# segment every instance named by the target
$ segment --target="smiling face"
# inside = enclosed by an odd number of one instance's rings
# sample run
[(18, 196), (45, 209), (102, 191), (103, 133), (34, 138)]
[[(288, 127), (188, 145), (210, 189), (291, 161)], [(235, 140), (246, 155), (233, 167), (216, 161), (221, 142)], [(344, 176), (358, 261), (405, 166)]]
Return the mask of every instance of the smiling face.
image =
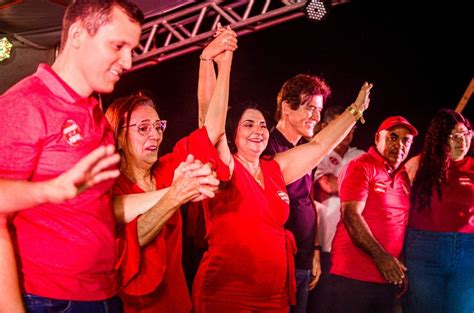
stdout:
[(302, 102), (302, 104), (295, 110), (291, 109), (290, 105), (287, 103), (285, 103), (286, 107), (285, 112), (288, 123), (295, 133), (301, 136), (309, 138), (314, 135), (314, 130), (316, 123), (320, 121), (321, 116), (321, 112), (323, 108), (323, 95), (314, 95), (306, 98), (302, 95), (302, 99), (307, 100)]
[(379, 131), (376, 135), (375, 141), (377, 150), (388, 162), (396, 170), (407, 157), (413, 140), (413, 136), (410, 131), (410, 130), (405, 127), (401, 126), (396, 126), (387, 130), (383, 130)]
[[(140, 105), (135, 108), (131, 115), (130, 124), (128, 128), (128, 136), (127, 140), (125, 139), (126, 133), (125, 128), (121, 133), (118, 139), (119, 141), (119, 146), (123, 148), (125, 161), (128, 166), (133, 165), (133, 166), (149, 170), (157, 160), (158, 156), (158, 150), (163, 138), (163, 131), (158, 127), (156, 128), (152, 126), (159, 120), (158, 114), (154, 108), (148, 105)], [(145, 127), (151, 125), (149, 134), (145, 128)]]
[(238, 154), (247, 156), (251, 158), (259, 157), (266, 147), (268, 142), (269, 132), (263, 114), (259, 111), (255, 109), (246, 109), (243, 113), (238, 123), (235, 139), (235, 145), (236, 145)]
[(454, 161), (462, 160), (469, 151), (471, 143), (472, 137), (472, 131), (469, 130), (463, 122), (456, 124), (448, 138), (448, 143), (450, 150), (450, 158)]
[[(121, 74), (132, 66), (132, 49), (138, 45), (141, 31), (140, 23), (131, 21), (128, 15), (118, 7), (113, 7), (111, 12), (110, 21), (99, 28), (96, 34), (92, 35), (87, 32), (86, 28), (81, 21), (77, 22), (82, 31), (74, 32), (76, 28), (72, 27), (72, 34), (68, 40), (71, 40), (77, 49), (77, 65), (79, 74), (74, 83), (75, 87), (83, 94), (95, 92), (104, 93), (109, 93), (113, 91), (115, 84), (119, 79)], [(79, 37), (75, 42), (75, 36)]]

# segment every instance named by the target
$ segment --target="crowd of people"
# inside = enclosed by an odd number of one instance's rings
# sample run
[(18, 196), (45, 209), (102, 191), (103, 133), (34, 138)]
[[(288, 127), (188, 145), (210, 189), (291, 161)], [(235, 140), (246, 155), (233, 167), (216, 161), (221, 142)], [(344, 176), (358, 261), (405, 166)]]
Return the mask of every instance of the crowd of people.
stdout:
[[(167, 125), (154, 98), (141, 91), (113, 101), (104, 113), (94, 94), (111, 92), (125, 70), (131, 67), (133, 49), (138, 45), (144, 16), (138, 7), (129, 0), (74, 0), (68, 7), (64, 15), (60, 52), (53, 65), (40, 64), (37, 70), (0, 96), (0, 125), (7, 126), (0, 140), (0, 312), (84, 312), (99, 313), (144, 312), (247, 313), (260, 312), (392, 313), (401, 308), (406, 313), (474, 313), (474, 183), (474, 161), (469, 154), (473, 131), (468, 118), (447, 108), (435, 113), (425, 137), (421, 154), (406, 161), (419, 130), (403, 116), (386, 116), (374, 134), (374, 145), (366, 152), (350, 146), (357, 122), (364, 123), (363, 111), (368, 110), (372, 83), (364, 82), (352, 104), (324, 107), (332, 89), (319, 76), (302, 74), (289, 78), (278, 93), (275, 112), (276, 126), (268, 130), (270, 122), (258, 105), (242, 103), (228, 106), (233, 55), (237, 48), (237, 35), (231, 28), (217, 25), (215, 36), (202, 51), (199, 62), (197, 129), (176, 143), (171, 153), (160, 155), (160, 147)], [(183, 268), (183, 206), (194, 204), (204, 218), (200, 229), (207, 246), (190, 289)]]

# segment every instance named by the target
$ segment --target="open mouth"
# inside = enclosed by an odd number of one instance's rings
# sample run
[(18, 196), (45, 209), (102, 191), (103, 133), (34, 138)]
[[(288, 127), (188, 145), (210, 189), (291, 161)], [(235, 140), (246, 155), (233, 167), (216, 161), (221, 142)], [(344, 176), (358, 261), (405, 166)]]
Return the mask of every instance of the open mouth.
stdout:
[(158, 150), (158, 146), (148, 146), (150, 147), (146, 147), (145, 150), (155, 152)]

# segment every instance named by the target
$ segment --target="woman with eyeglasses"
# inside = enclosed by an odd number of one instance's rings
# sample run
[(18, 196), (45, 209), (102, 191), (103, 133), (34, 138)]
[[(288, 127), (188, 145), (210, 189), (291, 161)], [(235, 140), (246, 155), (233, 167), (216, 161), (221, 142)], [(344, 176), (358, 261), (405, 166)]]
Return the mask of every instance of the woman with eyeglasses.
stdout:
[[(166, 120), (161, 120), (153, 100), (143, 95), (135, 95), (114, 101), (107, 110), (106, 115), (115, 133), (117, 148), (121, 155), (120, 168), (122, 174), (117, 180), (113, 190), (114, 195), (147, 194), (165, 193), (156, 204), (150, 199), (150, 206), (138, 205), (133, 212), (117, 212), (117, 219), (125, 223), (125, 227), (119, 227), (118, 256), (119, 277), (121, 289), (119, 293), (124, 305), (124, 313), (137, 312), (164, 312), (183, 313), (191, 311), (191, 303), (182, 266), (182, 222), (179, 207), (189, 201), (197, 201), (206, 197), (212, 197), (218, 182), (211, 171), (211, 167), (218, 179), (228, 179), (229, 173), (227, 168), (220, 160), (214, 146), (224, 130), (224, 123), (214, 124), (204, 123), (203, 127), (195, 131), (178, 142), (170, 154), (158, 157), (159, 148), (166, 128)], [(203, 55), (213, 57), (224, 51), (234, 51), (237, 47), (236, 33), (229, 29), (219, 31), (217, 37), (203, 50)], [(216, 84), (228, 83), (230, 68), (229, 63), (220, 66)], [(216, 91), (212, 101), (218, 103), (228, 100)], [(201, 61), (201, 66), (206, 66), (205, 61)]]
[(459, 113), (444, 108), (438, 112), (432, 120), (425, 138), (423, 149), (419, 158), (418, 167), (411, 191), (411, 208), (409, 222), (405, 240), (405, 253), (409, 287), (406, 297), (406, 313), (474, 313), (474, 159), (468, 156), (472, 138), (472, 130), (470, 122)]

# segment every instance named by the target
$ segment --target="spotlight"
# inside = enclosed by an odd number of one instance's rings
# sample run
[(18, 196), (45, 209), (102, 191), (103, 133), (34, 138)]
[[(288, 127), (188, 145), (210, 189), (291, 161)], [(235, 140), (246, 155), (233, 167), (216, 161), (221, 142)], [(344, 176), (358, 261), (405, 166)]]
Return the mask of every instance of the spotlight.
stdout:
[(0, 62), (1, 62), (10, 58), (13, 45), (6, 37), (4, 37), (0, 39)]
[(327, 16), (329, 13), (331, 6), (331, 2), (327, 0), (307, 0), (307, 1), (303, 8), (306, 16), (310, 21), (318, 22), (324, 20)]

